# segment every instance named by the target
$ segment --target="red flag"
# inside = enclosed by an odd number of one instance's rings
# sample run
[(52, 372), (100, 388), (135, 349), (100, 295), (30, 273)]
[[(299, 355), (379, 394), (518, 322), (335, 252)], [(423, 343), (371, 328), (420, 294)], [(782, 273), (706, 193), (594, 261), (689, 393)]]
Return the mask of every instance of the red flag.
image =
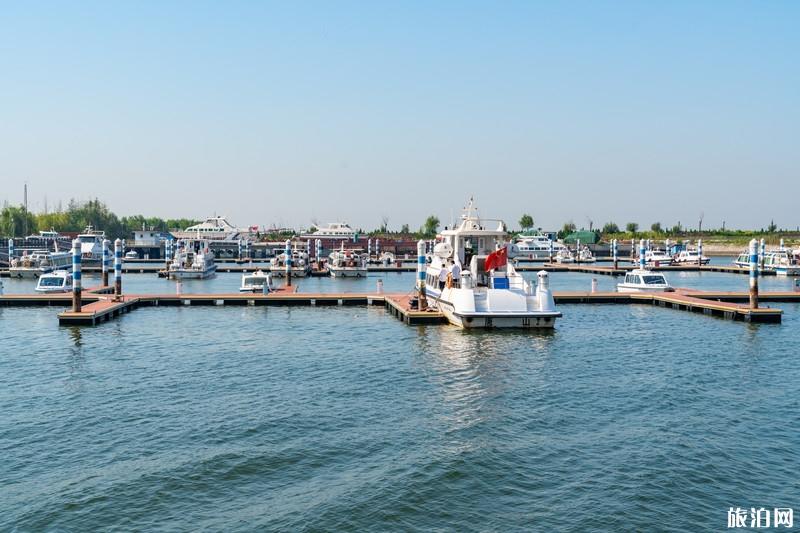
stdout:
[(492, 270), (496, 269), (507, 264), (508, 256), (507, 248), (503, 247), (488, 255), (485, 261), (485, 271), (488, 272)]

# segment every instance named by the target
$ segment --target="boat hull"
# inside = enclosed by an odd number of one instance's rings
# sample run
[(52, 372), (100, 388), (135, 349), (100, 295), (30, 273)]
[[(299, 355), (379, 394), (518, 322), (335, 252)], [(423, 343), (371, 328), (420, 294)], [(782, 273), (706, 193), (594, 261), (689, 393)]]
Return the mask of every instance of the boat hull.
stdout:
[(557, 311), (549, 312), (501, 313), (496, 312), (482, 313), (458, 313), (451, 303), (429, 292), (427, 296), (434, 301), (437, 307), (444, 315), (450, 324), (466, 329), (553, 329), (557, 318), (561, 317), (562, 313)]
[(329, 268), (329, 272), (331, 277), (338, 278), (357, 278), (366, 277), (368, 272), (366, 268), (362, 269), (345, 269)]
[[(295, 269), (293, 268), (291, 273), (293, 277), (306, 277), (308, 272), (304, 269)], [(281, 270), (272, 270), (270, 271), (273, 278), (277, 277), (278, 278), (282, 278), (286, 277), (285, 268)]]
[(624, 293), (634, 293), (667, 292), (674, 292), (674, 289), (662, 287), (654, 288), (636, 287), (624, 286), (618, 283), (617, 288), (617, 292)]
[(186, 279), (206, 279), (211, 277), (216, 274), (216, 266), (213, 268), (204, 271), (182, 270), (169, 271), (169, 279), (181, 280)]

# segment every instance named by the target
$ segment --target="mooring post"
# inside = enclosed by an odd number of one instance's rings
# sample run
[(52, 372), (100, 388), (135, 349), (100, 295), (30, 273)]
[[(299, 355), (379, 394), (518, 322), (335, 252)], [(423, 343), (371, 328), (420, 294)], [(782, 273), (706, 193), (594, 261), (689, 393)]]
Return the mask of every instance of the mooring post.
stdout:
[(703, 246), (702, 239), (698, 239), (697, 244), (698, 264), (698, 266), (701, 266), (702, 264)]
[(635, 239), (631, 238), (630, 257), (630, 262), (632, 263), (636, 262), (634, 261), (636, 246)]
[(760, 256), (759, 260), (760, 268), (762, 268), (763, 270), (765, 260), (766, 248), (765, 239), (763, 238), (761, 239), (760, 240)]
[(616, 270), (618, 267), (618, 243), (617, 239), (613, 239), (612, 242), (612, 248), (613, 268)]
[(14, 239), (9, 237), (8, 242), (8, 259), (9, 267), (11, 266), (11, 262), (13, 258), (15, 252), (14, 243)]
[(375, 239), (375, 253), (376, 257), (380, 257), (380, 241), (379, 239)]
[(368, 258), (371, 258), (372, 256), (372, 240), (370, 237), (368, 240)]
[(549, 263), (553, 263), (554, 257), (554, 243), (553, 239), (549, 239)]
[(597, 278), (592, 278), (591, 283), (591, 293), (596, 293), (598, 288), (598, 282)]
[(81, 243), (79, 239), (74, 239), (72, 242), (72, 271), (73, 287), (72, 310), (74, 312), (81, 312), (82, 301), (81, 268)]
[(645, 255), (646, 257), (645, 248), (645, 240), (640, 238), (639, 251), (639, 266), (643, 271), (646, 267), (646, 262)]
[(316, 250), (315, 253), (317, 262), (317, 266), (318, 270), (321, 270), (321, 263), (322, 243), (321, 239), (316, 239), (315, 246)]
[(749, 246), (750, 264), (750, 272), (749, 278), (750, 282), (749, 293), (749, 303), (751, 309), (758, 309), (758, 262), (757, 243), (756, 239), (752, 239)]
[(785, 245), (783, 237), (782, 239), (781, 237), (779, 247), (780, 251), (784, 251), (785, 249)]
[(109, 248), (110, 242), (108, 239), (104, 239), (102, 243), (102, 271), (102, 287), (108, 287), (108, 280), (110, 261), (110, 250)]
[(165, 272), (168, 272), (172, 256), (172, 239), (165, 239), (164, 243), (165, 249), (164, 259), (165, 261)]
[(291, 273), (292, 265), (291, 242), (289, 238), (285, 242), (285, 252), (284, 250), (285, 258), (285, 271), (287, 279), (287, 286), (292, 286), (291, 280), (292, 272)]
[(422, 311), (427, 310), (427, 302), (425, 290), (426, 255), (426, 242), (422, 239), (418, 241), (417, 248), (417, 278), (418, 300), (418, 308)]
[(580, 263), (580, 251), (581, 243), (580, 239), (576, 239), (576, 254), (575, 259), (576, 263)]
[(123, 247), (121, 239), (117, 238), (114, 243), (114, 261), (115, 287), (114, 292), (116, 301), (120, 299), (122, 295), (122, 263)]

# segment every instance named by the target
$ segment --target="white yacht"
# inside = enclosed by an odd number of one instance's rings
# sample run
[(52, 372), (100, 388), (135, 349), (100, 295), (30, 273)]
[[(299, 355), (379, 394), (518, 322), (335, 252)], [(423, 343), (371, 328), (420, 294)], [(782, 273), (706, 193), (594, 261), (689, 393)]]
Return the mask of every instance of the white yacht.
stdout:
[(312, 233), (303, 233), (300, 238), (340, 239), (353, 239), (357, 232), (351, 228), (348, 224), (341, 222), (337, 222), (333, 223), (328, 223), (327, 226), (319, 228)]
[(42, 293), (63, 293), (72, 291), (73, 286), (72, 277), (72, 273), (65, 270), (57, 270), (43, 275), (39, 277), (35, 291)]
[(703, 265), (708, 264), (711, 259), (703, 255), (702, 257), (698, 255), (697, 249), (687, 249), (681, 251), (673, 257), (673, 264), (698, 264), (698, 260)]
[(564, 264), (571, 263), (575, 263), (575, 257), (573, 253), (570, 249), (566, 247), (561, 247), (555, 255), (555, 262)]
[(659, 272), (655, 272), (645, 269), (635, 269), (625, 274), (624, 282), (616, 284), (618, 292), (670, 292), (674, 290), (667, 281), (664, 275)]
[(167, 272), (169, 279), (204, 279), (212, 277), (216, 272), (217, 266), (214, 260), (214, 254), (208, 247), (208, 243), (204, 241), (189, 242), (187, 246), (180, 246), (176, 252), (173, 260), (170, 264)]
[(515, 259), (518, 262), (529, 260), (536, 260), (549, 259), (550, 255), (551, 242), (554, 254), (565, 248), (563, 244), (551, 240), (545, 235), (538, 232), (527, 232), (516, 235), (515, 243), (519, 251)]
[(81, 244), (81, 251), (82, 261), (84, 264), (89, 263), (101, 262), (103, 257), (102, 250), (102, 244), (105, 237), (104, 231), (96, 230), (90, 225), (85, 228), (84, 232), (78, 235), (77, 238)]
[(204, 222), (191, 226), (182, 231), (171, 232), (176, 239), (191, 239), (235, 241), (241, 238), (247, 238), (252, 237), (254, 227), (246, 228), (236, 227), (229, 222), (225, 216), (216, 216), (207, 218)]
[(657, 249), (652, 249), (645, 252), (645, 261), (648, 266), (653, 266), (657, 267), (662, 266), (670, 266), (672, 263), (672, 257), (665, 252)]
[(331, 276), (335, 278), (350, 277), (366, 277), (368, 272), (366, 254), (360, 254), (351, 250), (344, 250), (342, 244), (342, 250), (334, 251), (329, 255), (328, 270)]
[(577, 254), (577, 262), (584, 263), (592, 263), (596, 262), (596, 260), (588, 246), (584, 246)]
[(12, 260), (8, 270), (11, 278), (24, 278), (35, 279), (40, 277), (45, 274), (58, 270), (71, 270), (72, 266), (71, 252), (58, 252), (37, 251)]
[(765, 253), (763, 260), (763, 269), (766, 271), (774, 271), (777, 275), (796, 276), (800, 276), (800, 264), (797, 264), (789, 250), (774, 250)]
[[(427, 266), (424, 287), (426, 298), (442, 311), (450, 323), (465, 328), (553, 328), (556, 318), (563, 316), (555, 307), (553, 296), (548, 287), (549, 281), (547, 273), (543, 271), (538, 273), (538, 285), (524, 279), (515, 269), (508, 256), (516, 254), (516, 245), (506, 243), (507, 235), (504, 222), (497, 220), (481, 219), (471, 198), (458, 227), (440, 232), (440, 242), (435, 245), (431, 263)], [(449, 277), (444, 287), (440, 287), (440, 271), (448, 269), (450, 261), (463, 266), (458, 281)]]
[(262, 271), (260, 269), (252, 273), (243, 273), (241, 284), (239, 291), (240, 292), (265, 293), (274, 290), (271, 273)]
[[(296, 248), (291, 251), (291, 271), (292, 277), (305, 277), (309, 274), (311, 265), (310, 266), (309, 256), (306, 251)], [(273, 258), (270, 262), (270, 271), (273, 277), (286, 277), (286, 253), (284, 252)]]

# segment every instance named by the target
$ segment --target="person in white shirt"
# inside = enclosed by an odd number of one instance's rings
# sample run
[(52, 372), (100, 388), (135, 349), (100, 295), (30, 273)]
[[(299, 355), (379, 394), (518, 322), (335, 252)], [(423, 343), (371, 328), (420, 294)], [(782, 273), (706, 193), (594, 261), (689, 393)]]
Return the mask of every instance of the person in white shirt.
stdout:
[(459, 263), (454, 262), (451, 258), (450, 263), (450, 273), (452, 277), (453, 287), (460, 287), (461, 267)]
[(446, 281), (448, 273), (448, 269), (446, 268), (442, 268), (439, 273), (438, 279), (439, 281), (439, 289), (442, 290), (445, 288)]

